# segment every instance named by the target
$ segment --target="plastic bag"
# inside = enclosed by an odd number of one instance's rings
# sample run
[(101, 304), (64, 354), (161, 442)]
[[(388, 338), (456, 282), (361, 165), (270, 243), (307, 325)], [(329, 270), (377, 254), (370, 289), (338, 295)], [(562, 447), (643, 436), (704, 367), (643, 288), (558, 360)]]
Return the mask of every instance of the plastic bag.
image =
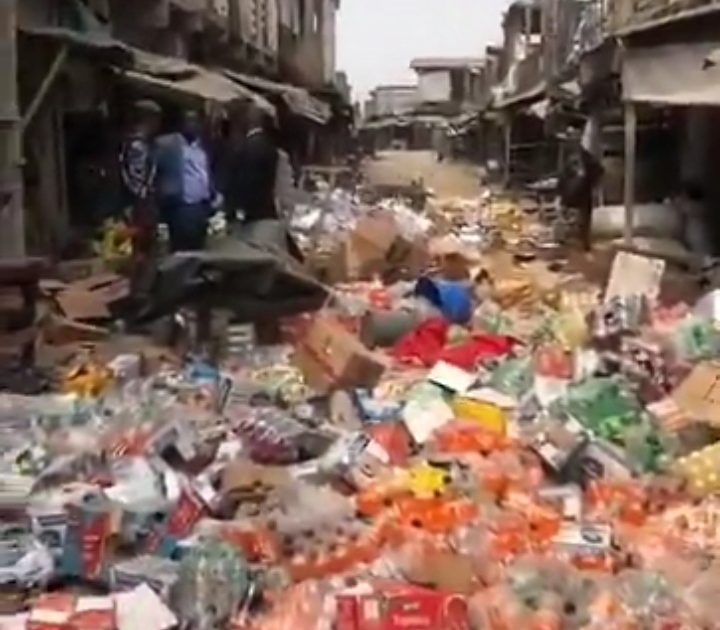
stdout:
[(247, 595), (250, 588), (250, 576), (245, 561), (239, 553), (226, 543), (210, 540), (202, 540), (188, 552), (187, 556), (182, 560), (178, 585), (178, 615), (182, 622), (198, 630), (214, 630), (228, 623), (236, 612)]

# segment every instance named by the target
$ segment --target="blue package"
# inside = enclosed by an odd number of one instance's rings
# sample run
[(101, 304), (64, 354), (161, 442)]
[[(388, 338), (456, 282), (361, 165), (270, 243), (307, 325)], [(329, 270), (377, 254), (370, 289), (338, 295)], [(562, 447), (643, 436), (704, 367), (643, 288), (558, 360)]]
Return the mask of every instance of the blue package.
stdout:
[(448, 281), (423, 277), (418, 280), (415, 289), (415, 295), (424, 298), (441, 311), (444, 317), (454, 324), (466, 324), (472, 318), (473, 308), (472, 287), (468, 282)]

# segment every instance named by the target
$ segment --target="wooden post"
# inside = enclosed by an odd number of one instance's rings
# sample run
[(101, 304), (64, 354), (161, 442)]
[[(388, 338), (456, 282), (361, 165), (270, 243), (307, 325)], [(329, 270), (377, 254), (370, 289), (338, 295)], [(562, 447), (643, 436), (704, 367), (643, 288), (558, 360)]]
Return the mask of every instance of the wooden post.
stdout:
[(625, 222), (624, 231), (624, 241), (626, 246), (632, 245), (633, 239), (635, 191), (636, 147), (636, 139), (637, 117), (636, 105), (631, 102), (625, 103), (624, 114), (625, 148), (624, 163), (625, 168), (624, 185)]
[(504, 185), (509, 187), (510, 181), (511, 169), (510, 165), (511, 159), (512, 124), (512, 119), (509, 114), (505, 118), (504, 133), (505, 131), (504, 144), (505, 155), (504, 174)]
[(25, 221), (23, 205), (23, 183), (21, 169), (22, 153), (17, 91), (17, 39), (16, 35), (17, 15), (17, 0), (0, 0), (0, 257), (16, 257), (25, 255)]
[(21, 132), (25, 131), (44, 102), (47, 95), (61, 71), (68, 57), (69, 49), (67, 45), (63, 45), (59, 50), (51, 66), (36, 93), (31, 103), (22, 117), (21, 126)]

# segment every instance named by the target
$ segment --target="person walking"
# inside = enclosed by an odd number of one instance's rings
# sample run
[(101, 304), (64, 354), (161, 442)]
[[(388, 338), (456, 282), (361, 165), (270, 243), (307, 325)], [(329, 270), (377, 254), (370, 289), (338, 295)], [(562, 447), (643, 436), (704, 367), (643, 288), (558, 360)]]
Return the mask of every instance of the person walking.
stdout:
[(191, 110), (184, 113), (180, 132), (159, 139), (157, 152), (158, 156), (158, 194), (163, 215), (169, 229), (171, 252), (204, 250), (206, 244), (208, 223), (213, 207), (219, 206), (221, 197), (215, 191), (210, 165), (210, 159), (200, 139), (200, 119), (198, 113)]
[(152, 260), (156, 253), (158, 216), (154, 196), (157, 171), (156, 157), (153, 145), (154, 137), (158, 130), (162, 111), (154, 101), (142, 100), (133, 104), (131, 115), (131, 119), (120, 148), (119, 161), (120, 178), (122, 187), (123, 207), (129, 210), (129, 220), (132, 230), (132, 271), (131, 275), (134, 291), (141, 291), (144, 278), (148, 275)]

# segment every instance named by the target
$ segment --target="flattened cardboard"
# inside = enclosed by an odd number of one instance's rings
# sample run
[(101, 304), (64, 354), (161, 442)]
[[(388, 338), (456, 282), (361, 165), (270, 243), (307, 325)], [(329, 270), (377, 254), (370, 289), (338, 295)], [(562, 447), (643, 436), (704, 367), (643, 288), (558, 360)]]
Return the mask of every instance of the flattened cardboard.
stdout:
[(81, 321), (86, 320), (92, 320), (109, 319), (111, 314), (105, 302), (100, 295), (90, 291), (73, 289), (70, 289), (57, 294), (56, 299), (60, 308), (65, 316), (73, 320)]
[(661, 283), (666, 264), (664, 260), (642, 256), (626, 252), (618, 252), (614, 259), (605, 295), (605, 301), (618, 297), (624, 297), (640, 295), (645, 295), (650, 302), (654, 301), (659, 297)]
[(681, 411), (691, 416), (698, 421), (706, 422), (714, 426), (720, 426), (720, 362), (708, 362), (698, 363), (686, 378), (674, 391), (671, 396)]
[(312, 324), (298, 346), (293, 357), (293, 362), (302, 372), (308, 385), (321, 393), (336, 389), (355, 387), (373, 388), (379, 381), (386, 367), (381, 356), (367, 349), (356, 336), (347, 331), (338, 321), (326, 316), (320, 316)]

